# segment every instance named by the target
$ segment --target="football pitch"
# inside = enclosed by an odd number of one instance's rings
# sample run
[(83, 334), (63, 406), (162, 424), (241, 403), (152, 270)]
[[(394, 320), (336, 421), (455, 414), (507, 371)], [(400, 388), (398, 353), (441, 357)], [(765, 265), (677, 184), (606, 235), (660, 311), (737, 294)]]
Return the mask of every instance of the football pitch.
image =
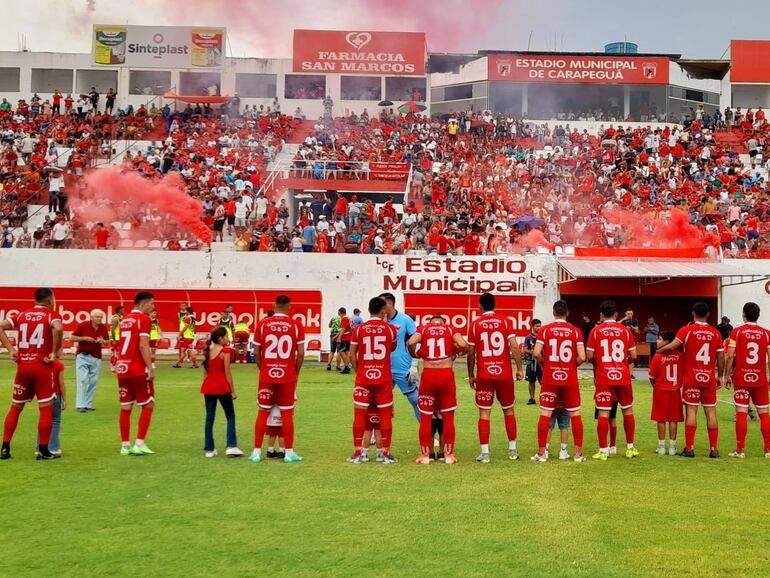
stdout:
[[(350, 464), (353, 379), (308, 362), (300, 379), (296, 448), (306, 461), (294, 465), (267, 460), (260, 464), (224, 457), (224, 415), (219, 411), (216, 429), (219, 458), (203, 458), (203, 400), (199, 392), (201, 371), (173, 368), (164, 360), (156, 373), (157, 404), (147, 443), (158, 453), (153, 456), (119, 457), (116, 384), (105, 363), (94, 413), (75, 413), (73, 360), (66, 360), (70, 407), (64, 412), (62, 431), (63, 460), (36, 463), (33, 453), (37, 408), (26, 408), (13, 444), (13, 460), (0, 463), (0, 576), (80, 576), (103, 575), (160, 576), (654, 576), (766, 575), (769, 560), (767, 495), (770, 488), (770, 460), (763, 459), (758, 424), (750, 421), (746, 460), (726, 458), (734, 443), (732, 405), (719, 403), (721, 460), (704, 458), (707, 443), (704, 419), (701, 413), (694, 460), (656, 455), (656, 430), (649, 418), (651, 391), (648, 383), (636, 382), (637, 442), (642, 456), (631, 461), (619, 456), (606, 461), (530, 463), (536, 444), (537, 406), (526, 406), (526, 383), (517, 384), (520, 462), (509, 462), (501, 411), (493, 413), (490, 465), (477, 464), (476, 412), (463, 370), (458, 366), (457, 466), (413, 464), (418, 449), (417, 423), (404, 397), (397, 393), (393, 451), (400, 464)], [(248, 455), (252, 446), (257, 374), (255, 366), (234, 366), (239, 445)], [(590, 382), (582, 384), (587, 454), (596, 447)], [(0, 362), (0, 404), (3, 414), (10, 398), (14, 365)], [(551, 454), (558, 453), (558, 436), (551, 442)], [(617, 445), (625, 447), (621, 424)]]

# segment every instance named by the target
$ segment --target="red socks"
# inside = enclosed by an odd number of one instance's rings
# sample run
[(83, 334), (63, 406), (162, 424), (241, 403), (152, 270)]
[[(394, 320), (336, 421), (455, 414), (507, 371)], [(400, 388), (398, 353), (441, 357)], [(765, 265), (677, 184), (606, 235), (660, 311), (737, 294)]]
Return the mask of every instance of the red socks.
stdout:
[(353, 437), (354, 450), (357, 452), (363, 447), (363, 438), (366, 427), (368, 409), (354, 406)]
[(764, 443), (765, 452), (770, 451), (770, 414), (766, 413), (761, 413), (758, 415), (760, 422), (760, 428)]
[(607, 444), (607, 439), (610, 427), (609, 422), (609, 417), (607, 416), (599, 415), (597, 419), (597, 430), (598, 444), (600, 449), (604, 449), (608, 447)]
[(710, 447), (711, 451), (716, 451), (718, 448), (718, 428), (707, 428)]
[(546, 442), (550, 425), (550, 416), (540, 414), (537, 427), (537, 433), (539, 453), (542, 456), (545, 452)]
[(15, 431), (18, 425), (19, 417), (23, 410), (23, 406), (11, 405), (5, 417), (3, 435), (3, 443), (9, 443), (11, 442)]
[(486, 419), (478, 419), (478, 431), (479, 441), (481, 445), (485, 445), (489, 444), (490, 434), (490, 420)]
[(694, 426), (685, 425), (685, 450), (693, 450), (695, 437), (697, 426), (693, 425)]
[[(633, 414), (623, 415), (623, 425), (627, 443), (632, 445), (634, 444), (635, 430), (635, 417)], [(614, 441), (611, 445), (615, 446)]]
[(509, 415), (504, 415), (505, 426), (507, 435), (509, 441), (515, 441), (517, 438), (517, 422), (515, 414), (511, 414)]
[(736, 450), (738, 452), (743, 452), (745, 448), (745, 444), (748, 428), (748, 414), (745, 412), (738, 411), (735, 416)]
[(293, 410), (281, 410), (282, 424), (282, 431), (284, 439), (284, 447), (290, 449), (294, 449), (294, 417)]
[(153, 412), (154, 408), (151, 406), (144, 405), (146, 406), (142, 406), (138, 422), (138, 427), (137, 438), (140, 440), (144, 440), (148, 431), (150, 425)]
[[(390, 452), (391, 441), (393, 428), (392, 421), (392, 415), (393, 411), (391, 406), (384, 408), (379, 408), (379, 413), (381, 428), (382, 443), (384, 452), (387, 456)], [(365, 414), (366, 410), (364, 410)]]
[(255, 422), (254, 443), (254, 448), (261, 448), (266, 431), (268, 418), (269, 418), (270, 410), (259, 408)]
[(616, 423), (609, 423), (609, 436), (610, 440), (609, 443), (610, 447), (616, 447), (617, 431), (618, 429)]
[(420, 414), (419, 436), (419, 440), (421, 452), (424, 454), (429, 454), (432, 446), (432, 415), (423, 413)]
[(576, 454), (578, 453), (578, 451), (582, 452), (583, 443), (584, 439), (584, 428), (582, 418), (579, 414), (571, 418), (571, 424), (573, 432), (574, 442)]
[(40, 446), (48, 446), (53, 425), (53, 405), (48, 405), (39, 407), (38, 436)]
[(446, 454), (453, 454), (456, 436), (454, 412), (443, 412), (443, 434), (445, 447), (444, 448)]
[(130, 437), (131, 413), (131, 406), (121, 407), (119, 414), (119, 422), (121, 441), (124, 443), (130, 443)]

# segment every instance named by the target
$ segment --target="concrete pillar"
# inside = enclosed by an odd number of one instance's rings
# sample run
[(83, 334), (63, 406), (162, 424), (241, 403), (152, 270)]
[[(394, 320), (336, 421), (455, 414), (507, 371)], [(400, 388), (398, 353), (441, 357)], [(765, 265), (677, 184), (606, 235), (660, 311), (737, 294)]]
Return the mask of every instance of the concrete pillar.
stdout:
[[(630, 85), (624, 85), (623, 104), (623, 120), (629, 117), (630, 111)], [(638, 118), (634, 120), (639, 120)]]

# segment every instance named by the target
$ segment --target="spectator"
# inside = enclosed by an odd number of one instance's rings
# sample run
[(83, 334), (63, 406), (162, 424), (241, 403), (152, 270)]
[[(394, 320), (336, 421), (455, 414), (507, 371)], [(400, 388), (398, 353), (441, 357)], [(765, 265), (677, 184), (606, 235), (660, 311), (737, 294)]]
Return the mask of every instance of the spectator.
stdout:
[(730, 336), (733, 330), (730, 320), (727, 316), (723, 316), (720, 323), (717, 325), (717, 329), (722, 337), (723, 341), (727, 340)]
[(90, 320), (81, 322), (72, 334), (71, 340), (77, 344), (76, 363), (77, 388), (76, 403), (77, 412), (84, 413), (94, 411), (93, 404), (100, 374), (103, 347), (109, 344), (109, 330), (104, 323), (104, 313), (98, 309), (93, 309), (90, 313)]
[(643, 331), (645, 335), (645, 341), (649, 347), (650, 351), (649, 358), (651, 361), (655, 354), (657, 349), (657, 341), (660, 333), (660, 329), (653, 317), (649, 317), (648, 321)]

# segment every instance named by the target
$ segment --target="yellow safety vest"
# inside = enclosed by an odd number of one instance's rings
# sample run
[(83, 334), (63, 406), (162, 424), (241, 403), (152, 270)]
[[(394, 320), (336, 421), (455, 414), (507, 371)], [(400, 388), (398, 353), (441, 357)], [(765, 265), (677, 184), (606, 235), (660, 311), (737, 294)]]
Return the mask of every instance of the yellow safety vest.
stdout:
[(150, 340), (158, 340), (160, 336), (161, 331), (160, 330), (159, 324), (157, 321), (153, 321), (151, 326), (150, 335)]
[(117, 318), (117, 322), (114, 327), (111, 331), (112, 335), (111, 334), (111, 339), (116, 342), (120, 340), (120, 321), (122, 320), (122, 316), (115, 314), (112, 318), (113, 324)]

